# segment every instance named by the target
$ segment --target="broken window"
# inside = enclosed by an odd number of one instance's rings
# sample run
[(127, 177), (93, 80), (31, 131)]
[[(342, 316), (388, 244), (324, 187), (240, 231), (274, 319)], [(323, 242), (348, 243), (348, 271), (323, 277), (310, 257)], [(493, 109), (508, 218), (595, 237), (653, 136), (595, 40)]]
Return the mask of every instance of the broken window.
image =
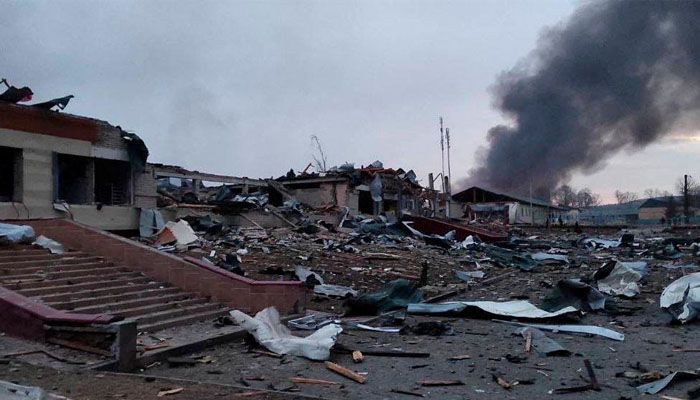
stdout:
[(360, 213), (365, 214), (374, 215), (374, 202), (371, 195), (370, 191), (360, 190), (358, 196), (358, 209)]
[(20, 196), (21, 174), (20, 175), (22, 154), (21, 149), (6, 147), (0, 147), (0, 202), (20, 201), (19, 196)]
[(94, 196), (95, 202), (107, 205), (124, 205), (130, 203), (130, 188), (131, 176), (130, 163), (123, 161), (100, 159), (94, 159), (95, 178), (94, 185), (95, 189)]
[(56, 188), (55, 192), (57, 200), (65, 201), (70, 204), (89, 204), (93, 202), (94, 165), (91, 158), (62, 154), (56, 154), (55, 160), (56, 166), (54, 171), (55, 175)]

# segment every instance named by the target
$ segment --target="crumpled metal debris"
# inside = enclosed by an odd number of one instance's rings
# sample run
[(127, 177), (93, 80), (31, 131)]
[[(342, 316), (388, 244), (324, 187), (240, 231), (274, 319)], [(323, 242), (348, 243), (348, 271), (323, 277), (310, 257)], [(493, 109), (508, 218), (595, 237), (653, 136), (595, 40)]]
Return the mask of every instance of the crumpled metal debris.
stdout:
[(307, 337), (299, 337), (292, 335), (288, 328), (281, 323), (278, 311), (273, 307), (269, 307), (256, 314), (254, 318), (238, 310), (230, 311), (232, 318), (252, 335), (258, 343), (270, 351), (279, 354), (286, 354), (305, 357), (314, 360), (327, 360), (330, 355), (330, 349), (335, 343), (342, 330), (341, 326), (335, 323), (326, 325)]
[(555, 264), (568, 265), (570, 261), (566, 255), (545, 253), (546, 252), (539, 252), (531, 254), (532, 259), (536, 261), (542, 263)]
[(542, 309), (549, 311), (555, 311), (565, 307), (570, 306), (583, 311), (593, 311), (605, 308), (606, 298), (598, 291), (592, 287), (576, 279), (567, 279), (565, 280), (560, 280), (552, 291), (547, 296), (543, 302)]
[(329, 284), (319, 284), (314, 286), (314, 293), (334, 297), (343, 297), (341, 298), (350, 297), (354, 297), (358, 296), (358, 292), (351, 288), (345, 286)]
[(311, 286), (312, 285), (324, 285), (324, 280), (320, 275), (301, 265), (297, 265), (295, 269), (295, 274), (298, 280), (306, 283)]
[(347, 315), (376, 315), (377, 313), (405, 307), (411, 303), (415, 303), (423, 299), (423, 290), (418, 287), (416, 283), (403, 279), (398, 279), (389, 282), (380, 290), (374, 293), (365, 294), (357, 298), (351, 298), (346, 301)]
[(145, 209), (141, 209), (139, 223), (139, 233), (140, 237), (150, 237), (161, 230), (162, 230), (165, 225), (163, 217), (160, 211), (156, 209), (147, 209), (143, 208)]
[(513, 266), (517, 267), (523, 271), (532, 271), (537, 265), (537, 261), (533, 259), (531, 255), (491, 245), (483, 245), (482, 247), (487, 256), (503, 266)]
[(42, 235), (41, 235), (36, 238), (36, 240), (31, 244), (40, 246), (40, 247), (48, 249), (52, 254), (63, 254), (64, 252), (63, 246), (58, 242)]
[(598, 291), (611, 295), (627, 297), (635, 297), (640, 291), (638, 283), (646, 272), (646, 262), (622, 262), (613, 260), (605, 264), (594, 274), (594, 278), (598, 283)]
[(618, 332), (605, 328), (589, 325), (563, 325), (545, 324), (521, 323), (512, 321), (494, 320), (495, 321), (516, 326), (537, 328), (538, 329), (556, 332), (562, 332), (579, 333), (596, 335), (623, 342), (625, 335)]
[(599, 248), (615, 248), (620, 246), (622, 240), (612, 240), (600, 238), (592, 237), (594, 238), (585, 238), (580, 240), (579, 243), (587, 247), (594, 248), (594, 249)]
[(700, 315), (700, 272), (690, 274), (686, 275), (676, 280), (667, 286), (661, 294), (660, 303), (661, 308), (666, 310), (677, 320), (684, 323), (694, 320)]
[(531, 334), (532, 342), (532, 347), (540, 354), (546, 356), (569, 356), (571, 352), (567, 350), (558, 343), (548, 337), (539, 329), (531, 327), (524, 327), (517, 329), (515, 333), (525, 338)]
[(487, 315), (526, 319), (547, 319), (570, 315), (577, 314), (578, 310), (572, 307), (565, 307), (554, 312), (549, 312), (536, 307), (528, 301), (519, 300), (505, 302), (483, 301), (474, 301), (470, 302), (464, 301), (449, 302), (433, 304), (421, 303), (409, 304), (407, 310), (408, 314), (450, 315), (467, 316), (486, 313)]
[(466, 282), (473, 282), (475, 278), (476, 279), (479, 279), (484, 278), (485, 274), (483, 271), (463, 271), (455, 270), (454, 273), (455, 277), (462, 280)]
[(7, 400), (68, 400), (66, 397), (45, 392), (43, 389), (33, 386), (24, 386), (4, 381), (0, 381), (0, 399)]
[(653, 382), (639, 386), (636, 389), (643, 393), (650, 394), (655, 394), (661, 391), (674, 381), (683, 380), (696, 379), (700, 379), (700, 374), (692, 372), (684, 371), (676, 371), (663, 378)]
[(319, 317), (314, 314), (310, 314), (287, 322), (287, 325), (292, 328), (303, 330), (315, 330), (324, 326), (334, 323), (339, 324), (341, 320), (335, 320), (333, 316), (325, 317)]

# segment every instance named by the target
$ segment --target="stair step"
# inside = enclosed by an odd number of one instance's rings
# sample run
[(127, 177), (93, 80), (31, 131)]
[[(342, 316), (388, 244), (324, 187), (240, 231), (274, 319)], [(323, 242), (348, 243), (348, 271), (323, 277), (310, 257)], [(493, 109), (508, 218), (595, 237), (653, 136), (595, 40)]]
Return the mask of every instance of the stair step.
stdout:
[(68, 284), (58, 285), (27, 289), (16, 290), (16, 292), (24, 296), (33, 297), (51, 294), (68, 293), (82, 290), (108, 288), (110, 287), (121, 286), (131, 283), (136, 284), (144, 283), (152, 281), (150, 278), (143, 276), (133, 277), (108, 280), (102, 279), (97, 281), (84, 283)]
[(27, 261), (5, 262), (0, 262), (0, 270), (5, 269), (15, 270), (17, 269), (26, 268), (47, 267), (59, 265), (64, 265), (77, 264), (91, 262), (97, 262), (103, 260), (103, 257), (93, 256), (81, 256), (77, 257), (71, 257), (57, 258), (49, 260), (35, 260)]
[(137, 272), (127, 271), (128, 272), (103, 273), (88, 275), (76, 276), (58, 279), (48, 279), (37, 282), (29, 282), (9, 284), (5, 285), (8, 289), (17, 291), (36, 288), (52, 287), (66, 285), (71, 285), (75, 287), (79, 284), (96, 282), (117, 280), (130, 277), (144, 277), (141, 273)]
[(222, 308), (216, 310), (197, 314), (193, 314), (185, 316), (162, 321), (150, 324), (140, 325), (138, 327), (138, 331), (143, 332), (154, 332), (172, 327), (190, 324), (196, 322), (216, 319), (217, 317), (229, 314), (229, 308)]
[(75, 263), (69, 264), (62, 264), (50, 266), (41, 266), (12, 268), (0, 268), (0, 278), (16, 275), (42, 274), (57, 273), (71, 271), (75, 271), (113, 266), (115, 263), (104, 261), (98, 261), (96, 262)]
[(111, 314), (126, 318), (130, 318), (149, 315), (168, 310), (184, 308), (197, 305), (203, 304), (208, 302), (208, 299), (204, 298), (191, 298), (175, 301), (165, 302), (121, 310), (122, 311), (108, 312)]
[(35, 299), (46, 303), (53, 302), (67, 302), (73, 300), (110, 295), (119, 294), (127, 292), (151, 289), (162, 287), (162, 283), (152, 282), (148, 282), (150, 283), (127, 285), (80, 291), (56, 294), (49, 294), (35, 297)]
[[(112, 263), (103, 263), (101, 264), (85, 264), (84, 268), (80, 269), (64, 271), (53, 271), (45, 269), (30, 273), (7, 275), (0, 275), (0, 286), (3, 282), (16, 281), (31, 281), (51, 279), (60, 279), (72, 277), (76, 277), (85, 275), (108, 274), (122, 272), (129, 272), (128, 268), (113, 265)], [(18, 282), (9, 282), (13, 284)], [(99, 267), (102, 265), (106, 265), (103, 267)]]
[(31, 248), (29, 249), (16, 249), (0, 250), (0, 256), (6, 256), (27, 255), (32, 255), (49, 254), (49, 250), (41, 248), (42, 249)]
[(174, 287), (169, 287), (163, 288), (157, 287), (145, 290), (141, 289), (132, 289), (126, 288), (116, 294), (110, 294), (102, 296), (88, 297), (73, 299), (51, 301), (44, 303), (53, 308), (63, 310), (70, 310), (77, 311), (82, 308), (84, 313), (97, 312), (102, 312), (97, 309), (88, 312), (85, 308), (99, 307), (112, 304), (118, 304), (121, 302), (127, 303), (132, 300), (136, 301), (149, 299), (167, 295), (181, 294), (185, 293), (180, 288)]
[(156, 312), (128, 319), (135, 321), (140, 324), (150, 324), (183, 316), (216, 310), (222, 306), (215, 303), (207, 303), (205, 304), (199, 305)]
[[(102, 299), (102, 302), (97, 302), (93, 304), (75, 307), (74, 304), (71, 310), (78, 313), (117, 313), (121, 310), (125, 310), (140, 307), (171, 302), (196, 297), (196, 295), (191, 293), (183, 292), (176, 288), (177, 291), (171, 293), (153, 292), (154, 296), (144, 297), (138, 297), (139, 293), (130, 294), (128, 299), (124, 299), (125, 296), (112, 296), (101, 298), (93, 298), (96, 299)], [(66, 307), (72, 305), (68, 303), (59, 303), (61, 305), (66, 304)], [(54, 305), (51, 306), (58, 308)], [(149, 292), (143, 293), (148, 294)]]
[(54, 254), (47, 252), (43, 254), (15, 255), (0, 255), (0, 263), (10, 262), (25, 261), (38, 261), (51, 260), (58, 259), (66, 257), (74, 257), (85, 256), (88, 254), (81, 252), (67, 252), (63, 254)]

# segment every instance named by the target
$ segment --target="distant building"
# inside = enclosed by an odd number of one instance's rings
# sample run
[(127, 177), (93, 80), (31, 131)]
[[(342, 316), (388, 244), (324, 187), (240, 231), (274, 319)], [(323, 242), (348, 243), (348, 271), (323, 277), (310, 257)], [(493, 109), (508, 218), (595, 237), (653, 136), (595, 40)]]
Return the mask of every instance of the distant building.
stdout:
[(526, 224), (545, 225), (549, 220), (549, 224), (557, 224), (560, 218), (563, 224), (574, 224), (578, 214), (578, 210), (566, 207), (554, 206), (542, 199), (530, 198), (483, 187), (474, 186), (452, 195), (453, 202), (461, 205), (462, 217), (471, 220), (475, 219), (500, 220), (508, 224)]
[[(678, 223), (683, 222), (683, 196), (666, 196), (668, 197), (647, 198), (621, 204), (616, 204), (604, 205), (587, 208), (581, 211), (580, 216), (581, 222), (588, 225), (642, 225), (668, 223)], [(695, 201), (691, 201), (689, 210), (692, 215), (688, 222), (696, 222), (698, 207), (696, 207)], [(667, 216), (671, 197), (675, 203), (675, 216)]]

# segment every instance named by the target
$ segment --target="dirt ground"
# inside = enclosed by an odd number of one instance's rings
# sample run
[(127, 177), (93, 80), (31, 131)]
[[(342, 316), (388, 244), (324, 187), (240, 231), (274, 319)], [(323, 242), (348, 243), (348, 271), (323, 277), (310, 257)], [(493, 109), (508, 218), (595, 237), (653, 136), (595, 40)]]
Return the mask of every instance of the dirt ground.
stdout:
[(0, 380), (27, 386), (39, 386), (49, 393), (66, 397), (72, 400), (157, 399), (159, 392), (182, 388), (180, 392), (161, 397), (180, 400), (229, 399), (249, 398), (270, 400), (287, 399), (303, 399), (309, 397), (293, 393), (277, 393), (267, 390), (262, 391), (222, 384), (193, 383), (187, 381), (91, 371), (89, 370), (64, 371), (17, 361), (13, 361), (7, 364), (0, 364)]

